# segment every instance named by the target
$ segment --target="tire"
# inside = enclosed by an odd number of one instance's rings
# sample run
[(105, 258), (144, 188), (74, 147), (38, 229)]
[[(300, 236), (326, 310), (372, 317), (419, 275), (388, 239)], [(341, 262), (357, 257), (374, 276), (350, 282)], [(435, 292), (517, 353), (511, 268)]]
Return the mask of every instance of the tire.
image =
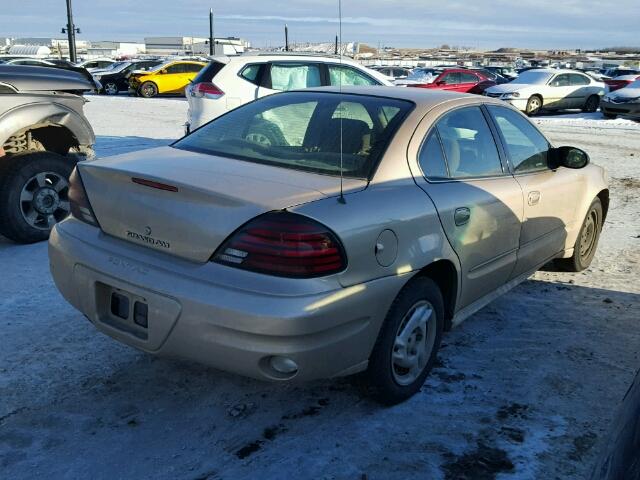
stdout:
[(262, 120), (257, 122), (253, 122), (245, 136), (245, 140), (264, 146), (278, 146), (287, 145), (286, 140), (280, 128), (275, 124), (269, 121)]
[(583, 112), (589, 113), (593, 113), (597, 111), (599, 107), (600, 103), (600, 97), (597, 95), (591, 95), (587, 100), (583, 108), (582, 109)]
[(612, 120), (617, 118), (617, 114), (614, 114), (602, 112), (604, 117), (607, 119), (611, 119)]
[(139, 96), (146, 98), (150, 98), (154, 97), (158, 95), (158, 89), (156, 84), (152, 82), (148, 81), (145, 82), (139, 87), (138, 92)]
[(587, 269), (590, 265), (595, 255), (600, 234), (602, 229), (603, 219), (603, 209), (600, 199), (596, 198), (592, 203), (583, 222), (574, 246), (574, 252), (572, 257), (564, 259), (557, 259), (555, 262), (562, 270), (572, 272), (579, 272)]
[(54, 224), (63, 219), (69, 214), (68, 189), (68, 179), (76, 163), (54, 152), (33, 152), (11, 156), (0, 162), (0, 234), (18, 243), (33, 243), (47, 239)]
[(526, 109), (525, 113), (529, 116), (533, 116), (538, 114), (541, 110), (543, 105), (543, 99), (538, 95), (532, 95), (527, 102)]
[(107, 95), (116, 95), (119, 93), (119, 89), (116, 83), (114, 82), (109, 82), (104, 85), (103, 84), (102, 92)]
[[(404, 401), (419, 391), (434, 364), (442, 336), (444, 321), (444, 310), (442, 294), (433, 280), (425, 277), (420, 277), (410, 281), (401, 291), (392, 304), (379, 333), (369, 361), (369, 366), (364, 376), (367, 395), (386, 405), (392, 405)], [(423, 329), (419, 328), (420, 323), (416, 323), (416, 329), (407, 328), (411, 319), (425, 318), (429, 310), (423, 310), (424, 315), (419, 314), (421, 308), (431, 309), (431, 313)], [(408, 359), (414, 359), (415, 368), (406, 367)], [(420, 351), (422, 346), (423, 355), (416, 355), (416, 350)], [(399, 347), (399, 341), (403, 336), (404, 340)]]

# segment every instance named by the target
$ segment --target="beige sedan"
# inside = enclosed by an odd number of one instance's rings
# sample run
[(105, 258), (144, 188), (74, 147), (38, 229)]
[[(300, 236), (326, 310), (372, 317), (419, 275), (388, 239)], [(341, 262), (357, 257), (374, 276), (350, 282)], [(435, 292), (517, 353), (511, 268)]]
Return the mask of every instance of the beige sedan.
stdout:
[(500, 101), (484, 97), (388, 87), (346, 87), (289, 92), (260, 99), (221, 116), (172, 145), (79, 164), (70, 182), (71, 217), (56, 226), (49, 242), (51, 270), (58, 288), (99, 330), (124, 343), (153, 354), (184, 357), (247, 376), (282, 381), (344, 376), (364, 371), (371, 392), (384, 403), (400, 402), (418, 391), (433, 365), (442, 334), (552, 260), (572, 272), (587, 268), (593, 258), (608, 205), (609, 194), (604, 169), (589, 163), (587, 153), (572, 147), (554, 148), (524, 115)]

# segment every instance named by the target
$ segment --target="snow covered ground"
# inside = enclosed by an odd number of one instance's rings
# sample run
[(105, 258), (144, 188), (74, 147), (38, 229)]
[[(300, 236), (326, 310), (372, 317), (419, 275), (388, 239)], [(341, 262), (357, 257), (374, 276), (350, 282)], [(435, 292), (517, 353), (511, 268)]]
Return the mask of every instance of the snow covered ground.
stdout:
[[(596, 259), (589, 270), (578, 275), (541, 272), (446, 335), (437, 366), (420, 394), (402, 405), (385, 409), (361, 397), (350, 379), (294, 385), (262, 383), (183, 362), (154, 358), (119, 344), (102, 335), (60, 297), (50, 278), (45, 243), (23, 247), (0, 239), (0, 478), (139, 479), (245, 479), (254, 478), (387, 479), (423, 478), (427, 479), (492, 478), (507, 479), (584, 478), (617, 406), (640, 364), (640, 124), (627, 120), (606, 121), (598, 114), (540, 117), (536, 121), (556, 144), (572, 144), (588, 150), (594, 162), (609, 168), (613, 200)], [(164, 144), (181, 135), (187, 105), (183, 99), (138, 99), (93, 97), (85, 109), (97, 132), (97, 152), (101, 156)]]

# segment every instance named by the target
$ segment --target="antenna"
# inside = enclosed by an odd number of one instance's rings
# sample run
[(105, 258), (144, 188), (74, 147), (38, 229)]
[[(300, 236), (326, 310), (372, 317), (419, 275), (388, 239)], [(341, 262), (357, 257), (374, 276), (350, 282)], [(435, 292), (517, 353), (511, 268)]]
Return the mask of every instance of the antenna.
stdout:
[[(343, 75), (342, 62), (342, 58), (343, 54), (342, 49), (342, 15), (341, 0), (338, 0), (339, 28), (339, 62), (340, 66), (339, 71), (339, 92), (340, 104), (342, 100), (342, 79)], [(343, 119), (342, 112), (340, 112), (340, 184), (340, 195), (338, 199), (338, 203), (345, 204), (346, 202), (343, 190)]]

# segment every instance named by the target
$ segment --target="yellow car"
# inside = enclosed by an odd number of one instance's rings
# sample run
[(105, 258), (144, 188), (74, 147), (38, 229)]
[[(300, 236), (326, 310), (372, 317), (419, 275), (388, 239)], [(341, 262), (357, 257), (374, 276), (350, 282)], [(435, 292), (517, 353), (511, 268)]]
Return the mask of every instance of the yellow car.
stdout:
[(148, 98), (154, 97), (159, 94), (184, 94), (184, 89), (206, 64), (206, 63), (194, 61), (184, 61), (180, 60), (167, 62), (149, 71), (142, 71), (132, 73), (129, 78), (129, 93), (139, 95)]

